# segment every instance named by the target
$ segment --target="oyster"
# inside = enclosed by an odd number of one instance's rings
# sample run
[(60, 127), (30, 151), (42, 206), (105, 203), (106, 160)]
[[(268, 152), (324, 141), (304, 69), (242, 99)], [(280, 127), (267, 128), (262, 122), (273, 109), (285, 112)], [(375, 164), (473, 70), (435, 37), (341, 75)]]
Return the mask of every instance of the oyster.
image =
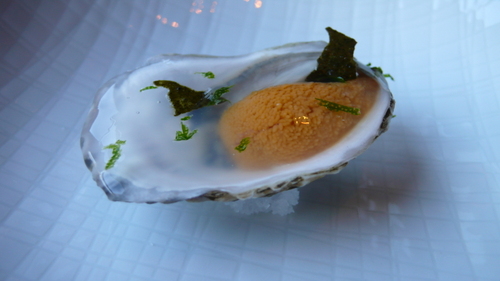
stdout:
[[(112, 79), (98, 91), (82, 132), (81, 145), (85, 163), (92, 173), (94, 179), (112, 201), (170, 203), (182, 200), (195, 201), (213, 200), (227, 201), (268, 196), (306, 184), (325, 175), (339, 172), (352, 159), (361, 153), (386, 129), (393, 115), (394, 101), (381, 72), (355, 61), (357, 78), (343, 83), (305, 83), (305, 79), (318, 65), (317, 61), (328, 43), (321, 41), (290, 44), (241, 56), (223, 57), (188, 55), (163, 55), (151, 58), (145, 66)], [(210, 93), (222, 88), (230, 89), (223, 98), (231, 101), (190, 111), (187, 116), (176, 117), (165, 88), (150, 87), (149, 91), (140, 91), (153, 82), (163, 79), (167, 79), (195, 90)], [(361, 107), (361, 115), (352, 117), (348, 112), (330, 112), (321, 102), (331, 97), (325, 92), (336, 92), (336, 97), (350, 104), (347, 108)], [(307, 101), (302, 101), (298, 95), (286, 100), (272, 99), (269, 90), (276, 88), (293, 92), (310, 93)], [(286, 103), (292, 108), (302, 104), (306, 110), (285, 111), (278, 117), (272, 114)], [(245, 105), (250, 98), (271, 105), (252, 112), (260, 106), (253, 103)], [(185, 141), (174, 141), (178, 133), (190, 135)], [(350, 98), (351, 89), (362, 93), (360, 98)], [(339, 133), (335, 124), (350, 123)], [(216, 78), (210, 79), (199, 74), (210, 71)], [(238, 144), (242, 145), (240, 152), (234, 149)], [(238, 115), (242, 107), (246, 115)], [(367, 97), (370, 102), (362, 103)], [(306, 134), (300, 134), (307, 127)]]

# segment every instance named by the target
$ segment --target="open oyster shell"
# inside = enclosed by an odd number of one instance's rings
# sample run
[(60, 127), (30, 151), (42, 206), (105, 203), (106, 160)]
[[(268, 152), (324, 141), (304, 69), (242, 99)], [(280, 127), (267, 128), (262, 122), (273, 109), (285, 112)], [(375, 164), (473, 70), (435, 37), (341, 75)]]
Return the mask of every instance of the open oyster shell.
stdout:
[[(156, 80), (172, 80), (198, 91), (203, 91), (232, 85), (231, 91), (225, 96), (233, 105), (252, 92), (277, 85), (301, 82), (317, 65), (317, 60), (327, 43), (320, 41), (290, 44), (242, 56), (222, 57), (187, 55), (163, 55), (153, 58), (143, 67), (116, 77), (104, 85), (98, 92), (82, 132), (81, 145), (85, 162), (97, 184), (104, 190), (110, 200), (119, 201), (152, 203), (157, 202), (170, 203), (182, 200), (195, 201), (213, 200), (218, 201), (230, 201), (267, 196), (302, 186), (325, 175), (339, 172), (352, 159), (364, 151), (386, 129), (393, 115), (394, 101), (383, 76), (357, 61), (358, 72), (376, 79), (380, 86), (376, 102), (365, 116), (344, 138), (328, 149), (305, 160), (258, 171), (237, 168), (222, 146), (217, 130), (217, 124), (224, 110), (232, 104), (227, 103), (204, 108), (191, 112), (192, 118), (184, 123), (191, 129), (198, 129), (197, 135), (187, 141), (174, 141), (176, 131), (180, 129), (180, 117), (173, 117), (173, 109), (166, 94), (168, 90), (162, 88), (139, 92)], [(105, 169), (106, 163), (111, 156), (111, 150), (102, 148), (119, 140), (125, 140), (126, 144), (121, 146), (121, 155), (112, 169)], [(210, 71), (216, 74), (215, 79), (208, 79), (196, 73)]]

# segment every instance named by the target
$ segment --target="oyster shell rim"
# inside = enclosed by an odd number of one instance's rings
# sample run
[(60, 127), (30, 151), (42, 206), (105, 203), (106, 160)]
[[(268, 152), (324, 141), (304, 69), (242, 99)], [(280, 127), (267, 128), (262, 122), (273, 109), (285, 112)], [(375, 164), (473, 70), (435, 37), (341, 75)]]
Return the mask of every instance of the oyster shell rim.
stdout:
[[(267, 197), (285, 191), (305, 186), (309, 183), (330, 174), (338, 174), (343, 168), (347, 166), (349, 162), (364, 152), (380, 135), (388, 130), (390, 120), (392, 119), (395, 106), (395, 101), (391, 92), (390, 92), (390, 104), (383, 118), (377, 134), (374, 137), (366, 146), (350, 159), (342, 163), (323, 170), (308, 174), (298, 176), (288, 181), (282, 181), (272, 187), (273, 185), (257, 187), (246, 192), (234, 194), (226, 191), (217, 190), (213, 190), (196, 197), (190, 199), (186, 199), (185, 201), (192, 202), (217, 201), (222, 202), (229, 202), (253, 198)], [(160, 202), (163, 203), (174, 203), (172, 202)]]
[[(386, 79), (379, 73), (373, 71), (367, 66), (361, 63), (355, 59), (359, 69), (367, 74), (377, 80), (381, 87), (380, 91), (385, 93), (386, 98), (383, 104), (386, 112), (380, 123), (378, 130), (371, 129), (370, 137), (366, 138), (363, 147), (359, 147), (359, 150), (345, 159), (341, 159), (332, 166), (323, 165), (323, 167), (317, 167), (317, 171), (312, 171), (290, 175), (286, 178), (282, 178), (271, 184), (266, 183), (250, 186), (244, 191), (231, 192), (222, 187), (212, 187), (208, 190), (204, 188), (198, 189), (197, 194), (191, 194), (191, 196), (182, 196), (179, 191), (168, 192), (169, 196), (161, 196), (166, 199), (155, 201), (147, 200), (144, 195), (149, 195), (147, 191), (133, 192), (128, 192), (126, 187), (130, 182), (126, 179), (121, 177), (117, 184), (108, 184), (105, 179), (108, 175), (104, 173), (95, 174), (93, 171), (97, 159), (92, 158), (92, 153), (84, 154), (85, 163), (93, 175), (93, 179), (105, 193), (109, 200), (125, 202), (148, 203), (172, 203), (180, 201), (198, 202), (203, 201), (220, 201), (224, 202), (271, 196), (280, 192), (304, 186), (309, 183), (326, 175), (337, 173), (346, 166), (349, 161), (358, 156), (368, 148), (381, 134), (387, 130), (394, 108), (395, 103), (392, 94), (388, 88)], [(326, 43), (322, 41), (311, 41), (286, 44), (281, 46), (270, 48), (264, 50), (272, 50), (278, 53), (293, 46), (318, 47), (315, 45)], [(104, 89), (108, 86), (122, 81), (127, 75), (136, 70), (132, 70), (114, 77), (101, 87), (93, 101), (99, 101), (105, 93)], [(181, 59), (185, 57), (201, 59), (212, 58), (217, 58), (217, 56), (184, 55), (171, 54), (157, 56), (156, 60), (161, 60), (167, 57), (176, 56)], [(83, 132), (94, 122), (90, 122), (98, 113), (97, 103), (94, 102), (84, 125)], [(80, 145), (83, 151), (89, 144), (82, 136)], [(224, 58), (245, 57), (263, 51), (259, 51), (254, 53), (239, 56), (223, 57)], [(159, 61), (151, 60), (144, 67)], [(375, 121), (374, 125), (379, 123), (379, 121)], [(116, 179), (114, 175), (109, 175), (110, 176)], [(157, 192), (155, 187), (153, 193)], [(378, 116), (383, 116), (379, 112)], [(134, 199), (137, 195), (139, 199)]]

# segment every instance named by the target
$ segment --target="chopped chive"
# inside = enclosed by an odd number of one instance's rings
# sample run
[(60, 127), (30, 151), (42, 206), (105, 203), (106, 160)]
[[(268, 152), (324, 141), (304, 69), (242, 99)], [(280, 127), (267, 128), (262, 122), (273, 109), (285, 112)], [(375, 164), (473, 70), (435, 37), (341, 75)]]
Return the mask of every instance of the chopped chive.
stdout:
[(213, 79), (215, 78), (215, 74), (213, 72), (209, 71), (207, 72), (195, 72), (195, 74), (200, 74), (204, 76), (204, 77), (209, 79)]
[(247, 146), (250, 142), (250, 138), (248, 137), (246, 137), (241, 140), (239, 145), (235, 147), (235, 151), (236, 150), (241, 153), (242, 152), (245, 150), (246, 150)]
[(181, 141), (188, 140), (192, 138), (194, 134), (196, 134), (198, 130), (189, 131), (189, 129), (182, 121), (181, 123), (181, 131), (177, 131), (176, 134), (175, 141)]
[(157, 89), (159, 87), (153, 86), (148, 86), (146, 87), (141, 89), (140, 92), (147, 90), (153, 89)]
[(393, 75), (387, 74), (385, 74), (382, 69), (381, 67), (371, 67), (372, 64), (370, 63), (368, 63), (367, 66), (372, 68), (371, 69), (375, 72), (377, 72), (382, 75), (386, 78), (390, 78), (393, 82), (395, 79), (391, 76)]
[(118, 140), (113, 144), (111, 144), (104, 147), (104, 149), (112, 149), (112, 155), (108, 162), (106, 163), (105, 170), (107, 170), (113, 168), (116, 162), (119, 158), (121, 155), (121, 145), (125, 144), (127, 142), (123, 140)]
[(228, 100), (222, 97), (222, 95), (228, 92), (229, 92), (230, 88), (234, 86), (230, 86), (228, 87), (222, 87), (216, 90), (210, 98), (210, 102), (206, 105), (215, 105), (228, 101)]
[(387, 74), (383, 74), (384, 77), (389, 78), (393, 81), (396, 80), (391, 76), (393, 75)]
[(361, 112), (359, 108), (356, 108), (343, 105), (332, 102), (317, 98), (314, 98), (319, 101), (320, 101), (319, 105), (322, 106), (323, 106), (329, 110), (334, 111), (341, 111), (353, 114), (354, 115), (359, 115)]

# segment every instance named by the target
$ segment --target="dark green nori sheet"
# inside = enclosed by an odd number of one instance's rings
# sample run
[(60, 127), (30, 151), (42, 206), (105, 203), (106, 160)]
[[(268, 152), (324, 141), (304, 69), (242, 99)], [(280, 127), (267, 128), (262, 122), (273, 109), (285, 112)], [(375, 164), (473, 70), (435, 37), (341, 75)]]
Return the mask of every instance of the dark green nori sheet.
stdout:
[(170, 99), (175, 111), (174, 116), (176, 116), (198, 109), (207, 105), (210, 101), (210, 99), (206, 98), (204, 91), (196, 91), (190, 88), (173, 81), (163, 80), (158, 80), (153, 82), (155, 86), (168, 88), (169, 90), (168, 95)]
[(329, 42), (318, 59), (318, 67), (308, 75), (306, 79), (307, 82), (341, 82), (351, 80), (356, 78), (356, 64), (353, 55), (355, 46), (357, 42), (353, 39), (329, 27), (326, 28), (329, 35)]

